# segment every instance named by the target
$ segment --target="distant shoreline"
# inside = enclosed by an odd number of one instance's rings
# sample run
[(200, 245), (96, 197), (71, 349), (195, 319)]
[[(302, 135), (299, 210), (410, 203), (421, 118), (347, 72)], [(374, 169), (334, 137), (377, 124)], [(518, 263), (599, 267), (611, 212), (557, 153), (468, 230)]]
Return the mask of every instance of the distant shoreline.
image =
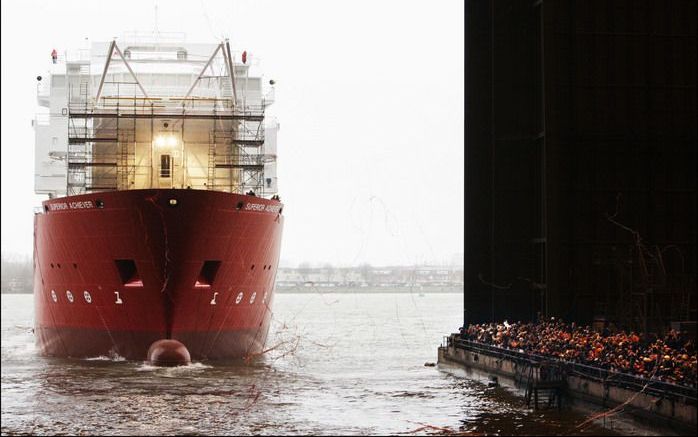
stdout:
[(296, 287), (276, 287), (275, 290), (278, 293), (298, 293), (302, 294), (315, 293), (319, 293), (323, 294), (328, 293), (344, 294), (357, 293), (386, 293), (419, 294), (442, 293), (463, 293), (463, 287), (442, 287), (438, 286), (418, 288), (401, 287), (397, 288), (393, 287), (329, 287), (307, 286), (298, 286)]
[[(373, 287), (334, 287), (301, 286), (297, 287), (276, 287), (275, 292), (282, 294), (376, 294), (386, 293), (395, 294), (414, 294), (418, 295), (423, 294), (448, 293), (460, 294), (464, 292), (462, 287), (425, 287), (421, 289), (415, 288), (411, 289), (407, 287), (403, 288)], [(1, 294), (33, 294), (32, 290), (19, 291), (17, 290), (2, 290)]]
[(3, 289), (0, 293), (1, 294), (33, 294), (33, 290), (23, 290), (25, 291), (19, 290), (7, 290)]

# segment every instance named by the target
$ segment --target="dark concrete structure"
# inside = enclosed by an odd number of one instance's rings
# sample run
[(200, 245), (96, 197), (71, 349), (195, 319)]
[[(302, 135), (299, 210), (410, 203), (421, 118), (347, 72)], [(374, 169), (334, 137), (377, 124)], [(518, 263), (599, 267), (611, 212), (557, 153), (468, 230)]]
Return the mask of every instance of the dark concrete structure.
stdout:
[[(496, 378), (497, 382), (525, 396), (530, 402), (531, 392), (537, 386), (542, 389), (555, 387), (553, 404), (596, 413), (624, 405), (617, 412), (608, 416), (610, 428), (624, 435), (643, 435), (633, 428), (623, 430), (609, 420), (627, 420), (648, 427), (658, 435), (695, 435), (697, 421), (696, 392), (693, 388), (611, 372), (606, 370), (570, 362), (558, 362), (508, 349), (502, 349), (459, 339), (457, 334), (452, 334), (438, 350), (438, 365), (445, 370), (451, 368), (457, 370), (457, 374), (485, 382)], [(555, 370), (554, 376), (550, 378), (551, 368)], [(536, 403), (526, 402), (537, 408)]]
[(696, 1), (577, 1), (467, 0), (466, 5), (466, 116), (465, 323), (493, 320), (531, 320), (540, 313), (586, 323), (606, 319), (631, 330), (661, 330), (671, 321), (696, 321), (696, 171), (697, 163), (696, 62)]

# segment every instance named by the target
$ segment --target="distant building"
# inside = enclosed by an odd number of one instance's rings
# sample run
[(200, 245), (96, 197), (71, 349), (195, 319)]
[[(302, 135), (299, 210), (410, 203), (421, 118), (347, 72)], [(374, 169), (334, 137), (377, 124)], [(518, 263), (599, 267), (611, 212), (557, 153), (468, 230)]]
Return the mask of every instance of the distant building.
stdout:
[(401, 267), (355, 267), (327, 268), (323, 267), (279, 268), (276, 280), (277, 287), (284, 288), (307, 286), (330, 287), (398, 287), (421, 286), (440, 286), (463, 287), (463, 273), (462, 268), (456, 268), (439, 266)]

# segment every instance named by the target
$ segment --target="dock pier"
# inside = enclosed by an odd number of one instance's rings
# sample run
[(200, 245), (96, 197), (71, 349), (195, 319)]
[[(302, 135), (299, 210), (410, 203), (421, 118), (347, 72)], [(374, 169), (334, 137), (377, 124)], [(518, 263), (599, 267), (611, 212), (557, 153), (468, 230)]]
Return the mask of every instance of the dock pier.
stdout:
[(554, 407), (561, 408), (568, 406), (575, 408), (602, 410), (622, 406), (623, 416), (639, 423), (663, 426), (679, 434), (694, 434), (697, 423), (697, 401), (696, 389), (660, 381), (647, 379), (594, 367), (526, 353), (519, 350), (506, 349), (462, 339), (456, 333), (444, 338), (444, 342), (438, 349), (438, 365), (442, 368), (455, 368), (464, 371), (468, 376), (485, 381), (489, 378), (508, 386), (524, 396), (527, 406), (537, 409)]

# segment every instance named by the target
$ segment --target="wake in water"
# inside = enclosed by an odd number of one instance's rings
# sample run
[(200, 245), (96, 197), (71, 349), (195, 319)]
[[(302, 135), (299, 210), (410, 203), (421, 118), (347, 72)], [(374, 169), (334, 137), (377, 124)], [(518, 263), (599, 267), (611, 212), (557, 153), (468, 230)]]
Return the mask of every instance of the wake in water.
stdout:
[(118, 362), (122, 362), (126, 361), (126, 359), (118, 354), (113, 354), (115, 355), (107, 356), (101, 356), (84, 358), (83, 361), (107, 361)]
[(166, 375), (171, 375), (195, 371), (199, 371), (207, 369), (213, 368), (213, 366), (204, 364), (199, 362), (194, 362), (184, 365), (177, 366), (173, 367), (167, 367), (155, 366), (147, 362), (143, 362), (143, 363), (137, 366), (136, 371), (143, 372), (156, 372), (160, 371)]

